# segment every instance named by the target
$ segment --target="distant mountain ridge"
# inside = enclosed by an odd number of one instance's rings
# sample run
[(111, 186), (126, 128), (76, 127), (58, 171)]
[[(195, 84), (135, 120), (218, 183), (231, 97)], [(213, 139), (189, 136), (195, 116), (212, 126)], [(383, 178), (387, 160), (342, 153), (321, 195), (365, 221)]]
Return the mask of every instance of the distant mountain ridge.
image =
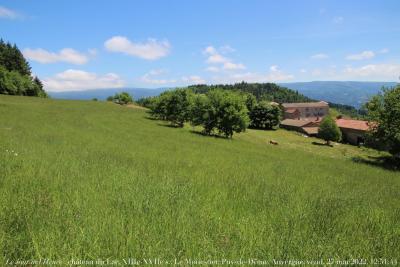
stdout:
[(365, 103), (367, 102), (370, 97), (378, 93), (382, 87), (392, 87), (396, 85), (396, 82), (369, 82), (347, 81), (313, 81), (311, 82), (278, 83), (280, 85), (295, 90), (310, 98), (317, 99), (340, 104), (353, 106), (359, 108)]
[(116, 94), (114, 93), (127, 92), (133, 96), (135, 100), (146, 97), (155, 96), (159, 95), (162, 92), (170, 88), (145, 89), (147, 88), (115, 88), (113, 89), (96, 89), (77, 91), (55, 92), (47, 92), (53, 98), (60, 99), (83, 100), (89, 100), (95, 98), (102, 100), (106, 100), (107, 97)]

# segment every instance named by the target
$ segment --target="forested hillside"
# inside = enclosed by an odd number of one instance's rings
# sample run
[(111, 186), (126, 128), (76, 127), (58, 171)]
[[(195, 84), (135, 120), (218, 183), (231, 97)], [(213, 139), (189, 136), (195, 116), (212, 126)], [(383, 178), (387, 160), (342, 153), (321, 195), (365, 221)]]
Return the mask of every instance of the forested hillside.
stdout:
[(296, 91), (279, 86), (273, 83), (252, 83), (240, 82), (242, 83), (230, 84), (206, 85), (194, 85), (187, 87), (197, 93), (204, 93), (212, 89), (219, 88), (224, 90), (228, 90), (239, 91), (253, 94), (258, 100), (263, 100), (272, 101), (280, 103), (289, 102), (310, 102), (314, 100), (305, 96), (301, 94)]
[(11, 43), (5, 43), (1, 38), (0, 43), (0, 94), (15, 95), (37, 96), (44, 97), (48, 97), (44, 90), (42, 82), (40, 81), (38, 77), (32, 77), (31, 69), (28, 62), (25, 59), (23, 55), (16, 45), (12, 45)]

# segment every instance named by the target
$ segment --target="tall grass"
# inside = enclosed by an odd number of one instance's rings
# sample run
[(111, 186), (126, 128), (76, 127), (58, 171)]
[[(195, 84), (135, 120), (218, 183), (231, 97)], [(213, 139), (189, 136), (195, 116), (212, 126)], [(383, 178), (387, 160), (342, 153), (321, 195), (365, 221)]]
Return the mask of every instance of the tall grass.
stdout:
[[(145, 111), (123, 107), (109, 103), (82, 101), (65, 101), (20, 97), (0, 96), (0, 263), (11, 259), (115, 259), (159, 257), (165, 259), (248, 259), (293, 259), (400, 258), (400, 173), (350, 161), (351, 155), (375, 153), (341, 144), (332, 148), (310, 144), (314, 140), (281, 130), (271, 132), (251, 130), (230, 140), (202, 136), (192, 133), (190, 128), (177, 129), (163, 126), (161, 122), (147, 119)], [(280, 141), (278, 146), (268, 145), (267, 140), (272, 139)]]

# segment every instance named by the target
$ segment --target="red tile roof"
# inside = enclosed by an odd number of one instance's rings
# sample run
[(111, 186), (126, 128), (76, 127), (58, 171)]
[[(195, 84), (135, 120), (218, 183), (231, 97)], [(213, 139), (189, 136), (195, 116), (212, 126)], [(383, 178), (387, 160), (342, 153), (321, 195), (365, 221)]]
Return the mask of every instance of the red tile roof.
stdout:
[(368, 122), (368, 121), (357, 120), (343, 119), (337, 119), (336, 122), (339, 128), (353, 129), (357, 130), (366, 131), (370, 128)]
[(283, 103), (282, 105), (285, 109), (292, 108), (309, 107), (327, 107), (330, 105), (326, 102), (322, 101), (318, 102), (314, 102), (300, 103)]
[(286, 119), (282, 121), (281, 120), (281, 125), (287, 126), (302, 127), (303, 127), (313, 122), (311, 121), (306, 120), (290, 119)]
[(318, 134), (318, 131), (319, 127), (302, 127), (303, 131), (304, 131), (309, 135), (313, 135)]
[(298, 111), (298, 109), (290, 108), (288, 109), (286, 109), (285, 112), (288, 113), (296, 113), (294, 112)]

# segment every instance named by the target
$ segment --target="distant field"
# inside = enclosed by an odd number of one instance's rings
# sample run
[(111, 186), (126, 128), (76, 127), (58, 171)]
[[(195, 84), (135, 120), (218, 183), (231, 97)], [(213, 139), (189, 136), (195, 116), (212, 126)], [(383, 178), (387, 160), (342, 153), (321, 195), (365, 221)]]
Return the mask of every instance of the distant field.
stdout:
[[(333, 258), (337, 259), (372, 258), (400, 259), (400, 173), (352, 161), (353, 157), (365, 157), (377, 155), (375, 151), (344, 145), (329, 147), (312, 144), (318, 140), (282, 130), (274, 131), (261, 131), (251, 130), (239, 135), (234, 135), (233, 140), (203, 136), (192, 132), (191, 126), (181, 129), (166, 127), (162, 122), (148, 119), (145, 110), (123, 107), (106, 102), (54, 100), (23, 97), (0, 96), (0, 263), (10, 259), (89, 259), (107, 258), (118, 260), (129, 258), (157, 257), (168, 260), (201, 259), (294, 259), (314, 260)], [(279, 146), (268, 145), (270, 139), (278, 140)]]

